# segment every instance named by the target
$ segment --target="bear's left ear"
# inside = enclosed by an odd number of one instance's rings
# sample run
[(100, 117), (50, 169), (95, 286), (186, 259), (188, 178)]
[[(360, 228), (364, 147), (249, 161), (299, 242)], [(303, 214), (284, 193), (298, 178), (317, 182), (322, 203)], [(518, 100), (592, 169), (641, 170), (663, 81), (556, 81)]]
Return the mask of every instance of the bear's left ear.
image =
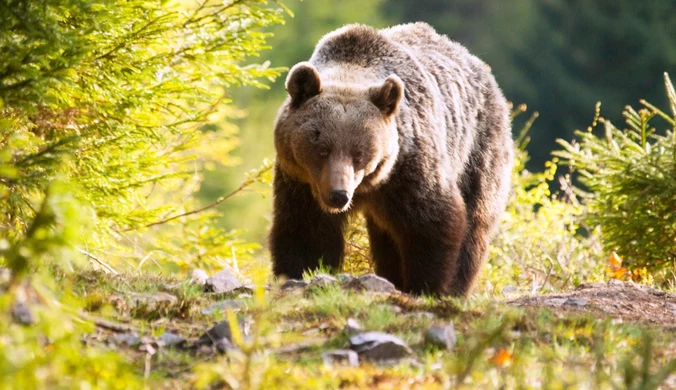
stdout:
[(389, 75), (382, 85), (370, 88), (369, 95), (371, 102), (378, 107), (384, 116), (390, 116), (396, 112), (403, 96), (404, 90), (404, 86), (402, 81), (397, 75)]
[(290, 70), (286, 80), (286, 89), (291, 98), (291, 103), (294, 108), (298, 108), (307, 100), (317, 95), (321, 92), (321, 83), (319, 74), (314, 66), (308, 62), (302, 62), (297, 64)]

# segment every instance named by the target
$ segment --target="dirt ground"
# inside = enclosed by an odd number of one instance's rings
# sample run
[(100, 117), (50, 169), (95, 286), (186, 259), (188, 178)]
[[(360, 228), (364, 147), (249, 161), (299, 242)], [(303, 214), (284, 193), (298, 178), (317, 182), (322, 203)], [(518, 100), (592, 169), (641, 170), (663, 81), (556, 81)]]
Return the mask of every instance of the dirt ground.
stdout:
[(577, 289), (563, 293), (529, 296), (524, 296), (508, 301), (510, 305), (519, 306), (548, 307), (557, 312), (573, 312), (594, 314), (613, 318), (619, 321), (636, 322), (655, 325), (667, 330), (676, 331), (676, 294), (671, 294), (631, 282), (624, 282), (616, 280), (612, 280), (607, 283), (589, 283), (580, 285)]

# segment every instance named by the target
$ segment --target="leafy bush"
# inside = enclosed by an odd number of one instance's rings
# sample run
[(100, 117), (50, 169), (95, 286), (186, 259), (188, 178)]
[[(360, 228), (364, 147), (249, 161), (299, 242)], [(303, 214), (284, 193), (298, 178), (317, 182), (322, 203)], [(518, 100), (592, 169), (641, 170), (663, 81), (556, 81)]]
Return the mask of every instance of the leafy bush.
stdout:
[[(558, 159), (546, 162), (544, 171), (535, 173), (526, 170), (529, 155), (526, 150), (529, 140), (528, 133), (538, 115), (534, 113), (525, 123), (515, 142), (516, 149), (514, 166), (512, 192), (497, 235), (490, 248), (490, 256), (479, 283), (482, 290), (499, 292), (508, 285), (527, 288), (533, 291), (566, 289), (583, 282), (603, 277), (602, 253), (598, 239), (598, 231), (585, 225), (582, 221), (587, 209), (568, 189), (569, 176), (559, 173)], [(512, 114), (513, 119), (525, 112), (525, 106), (519, 106)], [(553, 193), (554, 182), (557, 178), (561, 187), (561, 193)]]
[[(72, 245), (80, 241), (82, 228), (78, 202), (74, 198), (71, 187), (61, 180), (57, 180), (48, 187), (47, 194), (21, 239), (10, 245), (6, 240), (0, 239), (8, 269), (0, 269), (0, 378), (0, 389), (20, 388), (25, 389), (48, 388), (63, 389), (72, 388), (76, 382), (82, 388), (119, 389), (142, 388), (142, 380), (128, 363), (114, 352), (87, 348), (80, 339), (83, 332), (92, 332), (92, 325), (79, 316), (80, 300), (71, 295), (69, 286), (61, 285), (57, 288), (44, 268), (39, 273), (32, 272), (38, 264), (47, 263), (69, 265), (77, 262), (79, 258), (73, 250)], [(55, 300), (55, 291), (59, 291), (60, 302)]]
[[(213, 227), (214, 208), (238, 191), (201, 208), (194, 197), (202, 180), (202, 170), (235, 162), (228, 153), (238, 145), (234, 128), (222, 123), (233, 114), (225, 89), (242, 84), (262, 86), (260, 79), (273, 80), (281, 70), (242, 62), (265, 48), (266, 35), (256, 29), (282, 21), (281, 9), (263, 0), (165, 2), (152, 0), (111, 1), (49, 0), (40, 2), (13, 0), (0, 3), (0, 127), (0, 378), (0, 388), (143, 388), (147, 386), (140, 374), (117, 353), (83, 345), (82, 334), (93, 330), (89, 319), (80, 313), (85, 304), (74, 295), (67, 279), (55, 284), (51, 265), (70, 272), (86, 259), (110, 272), (121, 265), (136, 269), (153, 260), (163, 269), (168, 262), (176, 268), (191, 265), (214, 266), (247, 256), (255, 245), (238, 241), (237, 232)], [(251, 173), (239, 189), (269, 180), (271, 165), (267, 164)]]
[[(593, 126), (584, 131), (576, 132), (577, 138), (574, 143), (558, 140), (563, 149), (555, 153), (578, 174), (583, 188), (577, 190), (589, 209), (586, 220), (591, 225), (600, 225), (604, 245), (608, 251), (615, 251), (625, 259), (625, 263), (636, 268), (645, 268), (649, 271), (662, 271), (673, 268), (676, 261), (676, 130), (676, 91), (665, 73), (665, 83), (671, 107), (672, 117), (645, 101), (640, 101), (644, 107), (638, 111), (627, 105), (623, 113), (628, 128), (621, 130), (602, 117), (593, 123), (602, 123), (604, 130), (603, 136), (594, 135)], [(672, 130), (663, 135), (658, 134), (653, 126), (655, 117), (665, 120)]]
[[(256, 29), (283, 21), (280, 7), (270, 7), (267, 0), (166, 2), (139, 0), (123, 1), (48, 0), (39, 2), (14, 0), (0, 3), (0, 135), (0, 233), (10, 244), (22, 240), (51, 181), (60, 174), (70, 180), (85, 208), (80, 212), (92, 220), (91, 234), (80, 250), (92, 259), (105, 257), (106, 261), (134, 269), (145, 262), (169, 261), (185, 268), (188, 264), (209, 265), (224, 264), (249, 255), (256, 246), (238, 241), (236, 232), (213, 228), (212, 220), (219, 214), (210, 209), (196, 214), (187, 212), (200, 207), (194, 196), (201, 184), (203, 169), (236, 163), (229, 153), (237, 146), (236, 129), (220, 123), (235, 113), (228, 104), (227, 88), (236, 85), (262, 86), (261, 79), (273, 80), (282, 69), (240, 63), (264, 49), (267, 35)], [(268, 166), (252, 177), (265, 180)]]

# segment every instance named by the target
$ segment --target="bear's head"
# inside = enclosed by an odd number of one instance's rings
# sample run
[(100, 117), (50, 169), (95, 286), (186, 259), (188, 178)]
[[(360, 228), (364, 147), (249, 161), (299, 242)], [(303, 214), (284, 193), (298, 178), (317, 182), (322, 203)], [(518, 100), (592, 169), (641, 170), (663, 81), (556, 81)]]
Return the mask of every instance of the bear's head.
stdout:
[(386, 180), (395, 162), (399, 149), (396, 114), (403, 95), (404, 87), (402, 81), (394, 74), (377, 83), (362, 85), (330, 80), (323, 85), (320, 75), (312, 63), (302, 62), (291, 69), (285, 82), (289, 97), (279, 111), (275, 126), (275, 143), (278, 161), (284, 172), (311, 186), (314, 197), (325, 211), (335, 213), (349, 210), (354, 193), (366, 193), (376, 188)]

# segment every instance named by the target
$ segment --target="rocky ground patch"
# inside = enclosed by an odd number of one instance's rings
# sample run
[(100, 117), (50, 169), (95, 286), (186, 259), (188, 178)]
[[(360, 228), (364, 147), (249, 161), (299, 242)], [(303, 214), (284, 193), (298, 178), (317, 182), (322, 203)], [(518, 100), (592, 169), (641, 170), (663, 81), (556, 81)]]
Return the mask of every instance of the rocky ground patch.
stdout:
[[(564, 387), (602, 387), (627, 380), (626, 373), (637, 372), (647, 358), (651, 374), (669, 369), (659, 382), (664, 389), (676, 385), (670, 366), (676, 371), (676, 295), (627, 282), (585, 284), (563, 293), (484, 300), (437, 299), (411, 296), (398, 292), (390, 282), (373, 275), (315, 275), (304, 280), (289, 280), (274, 286), (255, 287), (240, 280), (233, 272), (225, 270), (210, 276), (195, 271), (187, 280), (154, 276), (117, 276), (112, 278), (93, 273), (77, 276), (75, 291), (88, 302), (83, 318), (93, 321), (97, 327), (82, 340), (90, 346), (113, 349), (125, 355), (158, 388), (189, 388), (202, 386), (196, 373), (207, 370), (213, 378), (209, 385), (235, 389), (243, 378), (254, 378), (286, 388), (445, 388), (452, 386), (512, 387), (522, 384), (558, 383)], [(16, 320), (29, 323), (30, 311), (17, 307)], [(646, 342), (651, 346), (649, 350), (641, 349)]]

